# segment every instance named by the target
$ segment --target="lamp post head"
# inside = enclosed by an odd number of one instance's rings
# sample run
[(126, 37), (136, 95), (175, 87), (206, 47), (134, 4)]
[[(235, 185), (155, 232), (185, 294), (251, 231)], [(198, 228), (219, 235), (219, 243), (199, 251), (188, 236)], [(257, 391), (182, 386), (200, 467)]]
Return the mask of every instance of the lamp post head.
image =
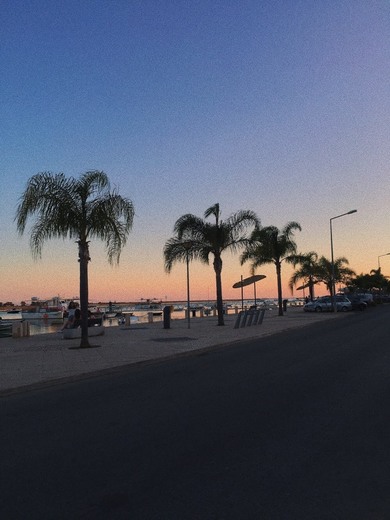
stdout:
[(357, 212), (357, 210), (355, 209), (353, 210), (351, 210), (345, 213), (338, 215), (334, 217), (330, 218), (330, 222), (332, 222), (332, 220), (337, 219), (344, 216), (352, 214)]

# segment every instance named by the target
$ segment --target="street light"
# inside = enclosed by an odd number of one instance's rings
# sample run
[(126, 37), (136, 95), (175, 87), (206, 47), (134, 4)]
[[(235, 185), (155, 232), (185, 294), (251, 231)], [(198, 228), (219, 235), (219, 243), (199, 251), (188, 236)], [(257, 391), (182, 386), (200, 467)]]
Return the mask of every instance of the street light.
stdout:
[(331, 259), (332, 273), (331, 284), (332, 302), (333, 312), (336, 312), (337, 310), (335, 294), (335, 266), (334, 261), (333, 240), (332, 225), (332, 221), (338, 218), (355, 213), (358, 211), (355, 209), (350, 211), (331, 218), (330, 219), (330, 231), (331, 253)]
[(381, 257), (385, 256), (390, 255), (390, 251), (389, 253), (383, 254), (378, 256), (378, 271), (380, 268), (380, 257)]

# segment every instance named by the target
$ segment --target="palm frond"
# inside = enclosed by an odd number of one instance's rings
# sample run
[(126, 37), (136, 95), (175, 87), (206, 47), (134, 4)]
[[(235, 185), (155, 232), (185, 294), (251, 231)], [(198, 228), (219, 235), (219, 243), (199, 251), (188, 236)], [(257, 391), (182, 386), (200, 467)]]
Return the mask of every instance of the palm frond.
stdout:
[(219, 225), (221, 212), (219, 203), (217, 203), (205, 210), (204, 217), (206, 218), (210, 217), (212, 214), (215, 218), (217, 227)]

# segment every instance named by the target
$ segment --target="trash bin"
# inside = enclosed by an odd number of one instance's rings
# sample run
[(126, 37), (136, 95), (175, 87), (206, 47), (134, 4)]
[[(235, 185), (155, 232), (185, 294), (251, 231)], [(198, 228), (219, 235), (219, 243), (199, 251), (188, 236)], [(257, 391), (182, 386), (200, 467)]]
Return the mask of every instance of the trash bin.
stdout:
[(165, 306), (163, 309), (163, 325), (164, 329), (169, 329), (170, 327), (171, 309), (171, 307), (169, 306)]
[(287, 304), (288, 300), (286, 299), (284, 299), (283, 302), (283, 311), (286, 312), (287, 312)]

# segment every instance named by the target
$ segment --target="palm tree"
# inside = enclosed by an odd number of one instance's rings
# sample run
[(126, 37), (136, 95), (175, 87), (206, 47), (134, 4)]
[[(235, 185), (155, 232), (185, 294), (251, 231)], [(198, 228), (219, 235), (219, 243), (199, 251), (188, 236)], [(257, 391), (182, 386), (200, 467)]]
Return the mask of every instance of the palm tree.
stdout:
[(54, 174), (47, 172), (39, 173), (30, 178), (18, 206), (15, 219), (19, 233), (24, 233), (28, 217), (35, 217), (35, 222), (32, 228), (30, 239), (30, 245), (34, 257), (41, 257), (44, 241), (53, 238), (64, 238), (75, 239), (78, 246), (78, 256), (80, 267), (80, 303), (82, 324), (81, 325), (82, 334), (80, 347), (89, 347), (88, 332), (88, 264), (90, 260), (89, 249), (90, 238), (97, 238), (105, 241), (108, 259), (111, 264), (115, 261), (119, 263), (120, 253), (125, 244), (133, 223), (134, 211), (133, 202), (120, 196), (116, 190), (111, 191), (108, 176), (103, 171), (87, 171), (78, 179), (65, 177), (64, 173)]
[(282, 262), (285, 261), (292, 264), (297, 247), (293, 237), (295, 229), (301, 231), (301, 225), (297, 222), (291, 221), (281, 230), (274, 226), (270, 226), (262, 228), (259, 227), (254, 230), (251, 237), (251, 242), (241, 257), (241, 264), (247, 261), (252, 261), (252, 271), (263, 264), (274, 263), (276, 269), (278, 298), (279, 316), (283, 316), (281, 270)]
[(295, 255), (292, 260), (292, 263), (294, 267), (300, 264), (300, 268), (295, 271), (291, 277), (289, 283), (289, 287), (292, 291), (294, 286), (297, 285), (298, 282), (303, 281), (305, 288), (306, 286), (309, 288), (310, 300), (314, 300), (314, 285), (318, 282), (316, 276), (318, 268), (318, 257), (317, 252), (311, 251), (307, 253)]
[[(165, 270), (169, 273), (176, 262), (198, 259), (208, 265), (210, 253), (214, 258), (213, 263), (216, 279), (216, 295), (218, 319), (218, 325), (224, 325), (222, 290), (222, 252), (228, 250), (235, 252), (249, 243), (249, 238), (245, 232), (249, 226), (259, 226), (259, 221), (255, 213), (249, 210), (237, 212), (225, 220), (221, 220), (221, 213), (219, 204), (217, 203), (206, 210), (203, 219), (191, 214), (186, 214), (179, 218), (174, 225), (175, 236), (167, 241), (164, 247)], [(211, 216), (215, 217), (215, 224), (204, 220)]]
[(372, 282), (372, 275), (368, 274), (365, 274), (361, 273), (361, 274), (351, 278), (347, 284), (348, 289), (353, 292), (357, 291), (366, 292), (371, 291), (373, 287)]
[(381, 293), (382, 289), (388, 285), (388, 281), (386, 277), (386, 276), (383, 275), (381, 271), (381, 267), (377, 268), (379, 269), (373, 269), (370, 271), (370, 275), (371, 287), (379, 289)]
[[(333, 275), (333, 271), (332, 262), (328, 259), (323, 256), (318, 260), (318, 266), (317, 277), (318, 281), (322, 282), (326, 285), (331, 297), (333, 294), (333, 285), (332, 281)], [(350, 279), (350, 278), (356, 274), (353, 270), (348, 267), (349, 263), (345, 257), (339, 257), (334, 260), (334, 286), (338, 283), (347, 283)]]

